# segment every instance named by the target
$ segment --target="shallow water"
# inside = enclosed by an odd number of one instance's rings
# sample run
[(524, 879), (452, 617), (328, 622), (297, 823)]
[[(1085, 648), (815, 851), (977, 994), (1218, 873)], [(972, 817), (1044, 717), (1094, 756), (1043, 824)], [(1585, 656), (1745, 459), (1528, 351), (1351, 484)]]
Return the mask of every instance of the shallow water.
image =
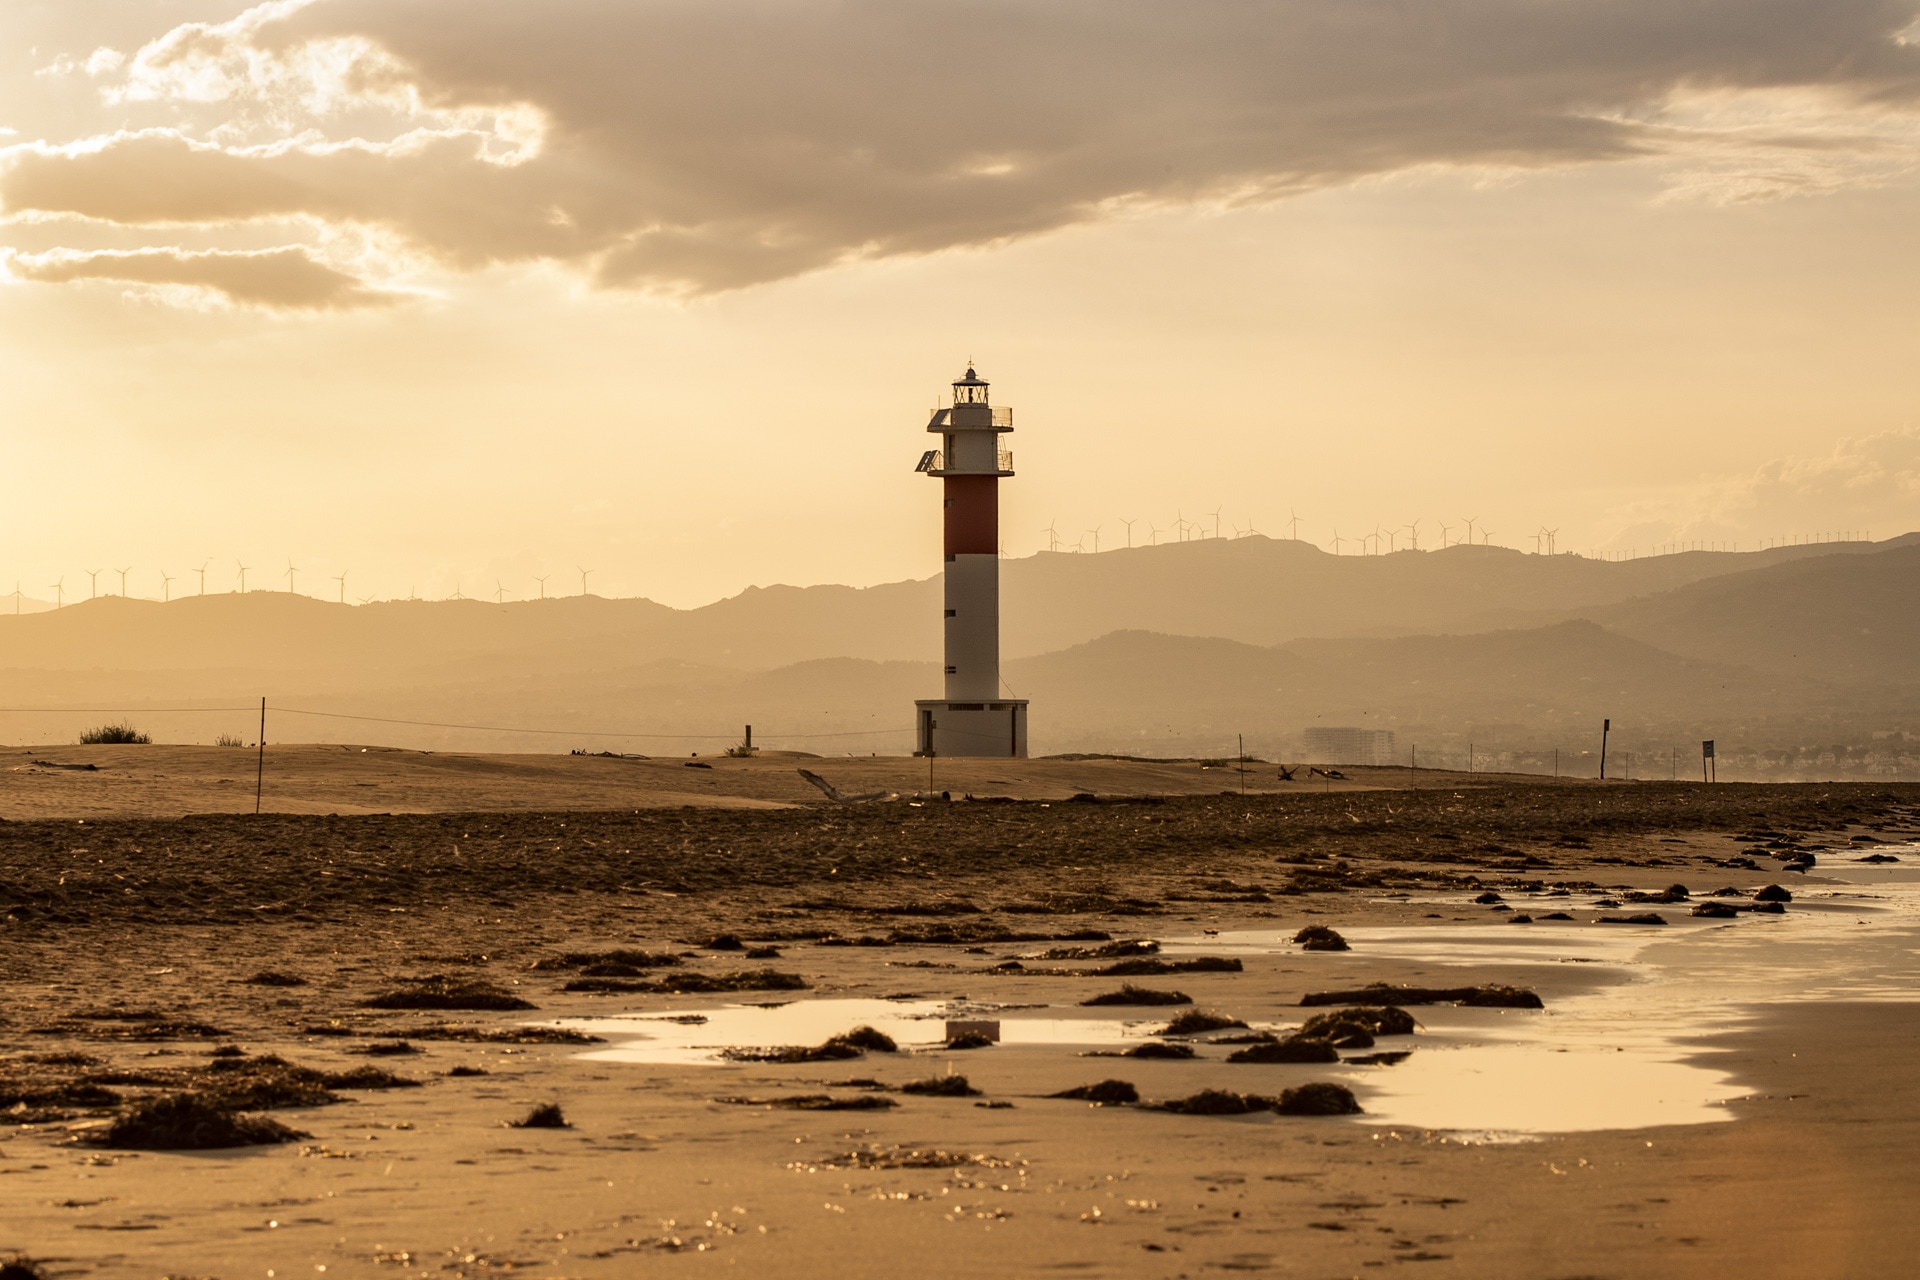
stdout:
[[(1043, 1011), (961, 1001), (854, 999), (802, 999), (779, 1005), (729, 1005), (677, 1011), (673, 1014), (569, 1020), (565, 1025), (607, 1038), (611, 1046), (580, 1055), (593, 1060), (639, 1063), (712, 1064), (726, 1061), (719, 1054), (725, 1048), (815, 1045), (862, 1024), (883, 1032), (907, 1050), (936, 1048), (944, 1044), (946, 1019), (1000, 1019), (1002, 1046), (1056, 1046), (1077, 1048), (1115, 1045), (1165, 1024), (1166, 1018), (1120, 1020), (1107, 1016), (1061, 1016), (1066, 1010)], [(705, 1018), (700, 1025), (677, 1021), (692, 1017)]]
[[(1421, 1128), (1455, 1130), (1496, 1141), (1539, 1133), (1716, 1121), (1731, 1118), (1724, 1104), (1746, 1092), (1715, 1064), (1706, 1038), (1736, 1030), (1773, 1004), (1809, 1000), (1912, 1000), (1920, 997), (1920, 875), (1888, 876), (1899, 864), (1820, 866), (1819, 876), (1851, 883), (1793, 882), (1794, 901), (1782, 916), (1746, 915), (1730, 920), (1693, 919), (1687, 906), (1656, 908), (1672, 922), (1665, 926), (1596, 925), (1588, 921), (1347, 929), (1355, 953), (1440, 965), (1583, 965), (1602, 985), (1554, 1000), (1543, 1011), (1418, 1008), (1420, 1051), (1397, 1067), (1356, 1069), (1348, 1078), (1373, 1119)], [(1290, 932), (1243, 931), (1168, 940), (1167, 952), (1292, 953), (1308, 964), (1322, 957), (1293, 947)], [(1509, 894), (1515, 910), (1539, 910), (1568, 901)], [(1429, 972), (1421, 981), (1443, 986), (1448, 978)], [(1484, 911), (1461, 895), (1450, 905)]]
[[(1438, 1131), (1475, 1141), (1514, 1141), (1548, 1133), (1730, 1120), (1725, 1104), (1746, 1091), (1716, 1065), (1708, 1038), (1738, 1029), (1775, 1003), (1810, 1000), (1911, 1000), (1920, 997), (1920, 855), (1914, 865), (1823, 862), (1813, 883), (1792, 877), (1795, 900), (1782, 916), (1746, 915), (1730, 920), (1692, 919), (1687, 905), (1654, 907), (1672, 922), (1666, 926), (1596, 925), (1587, 900), (1509, 894), (1516, 911), (1576, 910), (1580, 920), (1523, 925), (1442, 923), (1345, 929), (1355, 954), (1421, 963), (1432, 985), (1466, 983), (1466, 969), (1497, 965), (1521, 970), (1576, 965), (1596, 984), (1537, 1011), (1424, 1007), (1412, 1010), (1422, 1027), (1413, 1038), (1382, 1037), (1378, 1050), (1417, 1050), (1395, 1066), (1249, 1067), (1240, 1088), (1268, 1093), (1309, 1078), (1339, 1078), (1354, 1088), (1367, 1112), (1363, 1122)], [(993, 1005), (958, 1000), (800, 999), (568, 1022), (613, 1043), (580, 1056), (590, 1060), (644, 1064), (715, 1064), (723, 1048), (816, 1044), (862, 1023), (884, 1031), (909, 1051), (939, 1048), (949, 1018), (999, 1018), (1004, 1046), (1067, 1054), (1143, 1039), (1178, 1009), (1114, 1018), (1109, 1011)], [(1287, 930), (1250, 930), (1163, 939), (1166, 953), (1286, 954), (1306, 964), (1343, 958), (1299, 951)], [(1484, 911), (1461, 895), (1441, 900), (1458, 910)]]

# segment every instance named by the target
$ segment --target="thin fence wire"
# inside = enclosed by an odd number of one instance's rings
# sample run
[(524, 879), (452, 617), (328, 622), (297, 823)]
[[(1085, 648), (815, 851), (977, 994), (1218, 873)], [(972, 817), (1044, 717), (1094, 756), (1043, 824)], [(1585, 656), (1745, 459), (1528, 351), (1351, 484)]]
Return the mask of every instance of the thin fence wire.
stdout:
[[(413, 727), (535, 735), (679, 741), (732, 741), (737, 735), (729, 733), (677, 734), (585, 729), (559, 729), (446, 722), (328, 712), (269, 704), (269, 715), (293, 715)], [(258, 711), (257, 705), (243, 706), (149, 707), (0, 707), (0, 714), (67, 715), (71, 714), (134, 715), (211, 713), (228, 714)], [(808, 740), (887, 736), (912, 736), (912, 727), (870, 730), (803, 733), (764, 733), (759, 736), (769, 740)]]

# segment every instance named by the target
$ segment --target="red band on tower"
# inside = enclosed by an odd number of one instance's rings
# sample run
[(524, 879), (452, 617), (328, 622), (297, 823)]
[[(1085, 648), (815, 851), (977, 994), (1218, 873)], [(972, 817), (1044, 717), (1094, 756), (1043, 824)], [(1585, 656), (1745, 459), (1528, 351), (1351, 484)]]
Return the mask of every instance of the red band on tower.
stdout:
[(944, 551), (947, 556), (965, 554), (998, 554), (997, 477), (990, 475), (949, 475), (944, 477)]

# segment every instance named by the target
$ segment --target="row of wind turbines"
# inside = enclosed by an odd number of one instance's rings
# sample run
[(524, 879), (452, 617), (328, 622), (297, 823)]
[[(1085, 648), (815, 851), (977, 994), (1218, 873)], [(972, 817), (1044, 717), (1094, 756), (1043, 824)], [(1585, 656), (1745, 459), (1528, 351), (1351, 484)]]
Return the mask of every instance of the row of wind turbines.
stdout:
[[(1226, 524), (1223, 532), (1222, 508), (1216, 508), (1198, 520), (1188, 520), (1180, 510), (1169, 529), (1142, 518), (1124, 518), (1116, 522), (1125, 529), (1124, 540), (1128, 550), (1135, 546), (1135, 525), (1147, 524), (1148, 546), (1157, 546), (1160, 537), (1172, 534), (1172, 539), (1181, 542), (1223, 537), (1240, 538), (1259, 533), (1250, 517), (1243, 528), (1237, 521)], [(1403, 526), (1385, 527), (1377, 523), (1369, 534), (1343, 536), (1336, 525), (1326, 546), (1340, 556), (1349, 545), (1360, 548), (1358, 554), (1376, 555), (1397, 552), (1403, 539), (1410, 550), (1421, 550), (1421, 525), (1429, 523), (1428, 518), (1418, 518)], [(1492, 545), (1493, 531), (1483, 526), (1477, 517), (1461, 517), (1458, 525), (1437, 520), (1441, 549), (1456, 545)], [(1106, 522), (1084, 531), (1069, 544), (1058, 529), (1056, 520), (1040, 531), (1047, 539), (1048, 552), (1099, 553)], [(1532, 535), (1535, 554), (1557, 555), (1557, 529), (1542, 527)], [(1288, 539), (1298, 541), (1302, 518), (1290, 509)]]
[[(89, 578), (89, 600), (100, 597), (99, 579), (102, 574), (119, 574), (121, 598), (129, 595), (128, 576), (135, 566), (122, 568), (84, 570)], [(247, 575), (256, 568), (235, 560), (235, 592), (244, 594), (247, 590)], [(198, 576), (198, 595), (207, 595), (207, 573), (214, 563), (210, 557), (199, 568), (187, 571)], [(301, 571), (290, 558), (284, 573), (288, 594), (297, 594), (297, 576)], [(159, 572), (163, 603), (171, 600), (171, 583), (182, 580), (162, 568)], [(64, 607), (65, 579), (64, 575), (46, 588), (55, 594), (55, 609)], [(346, 603), (346, 584), (349, 574), (345, 571), (325, 579), (337, 583), (338, 603)], [(546, 585), (553, 575), (549, 574), (534, 576), (539, 599), (547, 599)], [(7, 594), (15, 601), (15, 613), (19, 613), (25, 596), (17, 580), (15, 590)], [(582, 597), (588, 595), (588, 577), (597, 570), (579, 568)], [(503, 603), (510, 593), (501, 581), (496, 580), (495, 603)], [(452, 599), (467, 599), (457, 583)], [(358, 597), (359, 604), (371, 604), (373, 597)], [(408, 599), (418, 599), (411, 591)]]

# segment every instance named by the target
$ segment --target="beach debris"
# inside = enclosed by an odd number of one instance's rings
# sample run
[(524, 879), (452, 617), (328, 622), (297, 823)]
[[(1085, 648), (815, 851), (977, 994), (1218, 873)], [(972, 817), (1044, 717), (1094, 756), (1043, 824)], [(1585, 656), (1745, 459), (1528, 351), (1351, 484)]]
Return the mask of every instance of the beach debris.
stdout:
[(50, 1280), (49, 1273), (36, 1261), (23, 1254), (15, 1254), (0, 1258), (0, 1280)]
[(771, 990), (805, 990), (810, 986), (800, 975), (776, 970), (766, 969), (712, 974), (690, 973), (672, 974), (653, 981), (634, 981), (605, 978), (584, 978), (568, 982), (561, 988), (565, 992), (640, 993), (663, 994)]
[(1159, 1006), (1192, 1004), (1192, 998), (1181, 992), (1142, 988), (1131, 984), (1124, 984), (1120, 991), (1101, 994), (1079, 1002), (1084, 1007), (1119, 1006)]
[(976, 1030), (967, 1030), (951, 1036), (945, 1043), (945, 1048), (949, 1050), (968, 1050), (992, 1047), (998, 1039)]
[(362, 1007), (384, 1009), (426, 1009), (476, 1011), (504, 1011), (534, 1009), (535, 1005), (492, 983), (443, 975), (430, 976), (407, 980), (408, 985), (383, 992), (363, 1002)]
[(425, 1051), (405, 1040), (394, 1040), (390, 1041), (379, 1041), (361, 1048), (354, 1049), (349, 1052), (371, 1056), (397, 1056), (418, 1054)]
[(1180, 1114), (1222, 1116), (1240, 1115), (1273, 1110), (1276, 1100), (1258, 1095), (1242, 1094), (1224, 1090), (1206, 1089), (1182, 1099), (1168, 1100), (1149, 1105), (1149, 1109), (1166, 1111)]
[(1503, 896), (1497, 892), (1489, 890), (1481, 893), (1473, 899), (1473, 903), (1484, 905), (1498, 904), (1504, 901)]
[(1085, 1085), (1048, 1095), (1052, 1098), (1086, 1101), (1098, 1105), (1121, 1105), (1138, 1103), (1139, 1095), (1135, 1086), (1128, 1081), (1109, 1079), (1090, 1085)]
[(1174, 1017), (1168, 1025), (1150, 1034), (1160, 1037), (1175, 1035), (1191, 1035), (1232, 1028), (1246, 1028), (1248, 1024), (1240, 1019), (1219, 1013), (1188, 1010)]
[(1144, 1059), (1195, 1059), (1198, 1053), (1190, 1046), (1183, 1044), (1170, 1044), (1154, 1041), (1150, 1041), (1122, 1051), (1090, 1051), (1082, 1055), (1090, 1057), (1120, 1057)]
[(1494, 984), (1475, 987), (1437, 988), (1376, 984), (1360, 989), (1313, 993), (1303, 996), (1300, 1002), (1302, 1006), (1350, 1005), (1411, 1006), (1442, 1004), (1457, 1004), (1469, 1007), (1544, 1008), (1543, 1003), (1534, 991), (1511, 986)]
[(702, 949), (711, 951), (738, 952), (745, 950), (745, 944), (735, 935), (728, 933), (724, 933), (713, 936), (703, 943), (698, 944)]
[(1094, 947), (1076, 947), (1054, 948), (1032, 958), (1045, 961), (1111, 959), (1153, 955), (1160, 951), (1159, 942), (1151, 940), (1121, 940)]
[(769, 945), (750, 947), (745, 952), (743, 956), (747, 959), (759, 960), (776, 959), (782, 958), (782, 953), (777, 947)]
[(271, 970), (262, 970), (244, 979), (245, 984), (284, 988), (289, 988), (309, 985), (307, 979), (286, 972)]
[(603, 952), (568, 952), (544, 958), (531, 967), (538, 972), (571, 968), (580, 969), (604, 965), (616, 965), (638, 970), (680, 966), (682, 957), (669, 952), (656, 953), (637, 949), (616, 949)]
[(1002, 1034), (1000, 1021), (996, 1019), (947, 1019), (944, 1026), (944, 1039), (950, 1043), (961, 1036), (973, 1034), (985, 1037), (989, 1042), (996, 1043), (1000, 1041)]
[(1601, 916), (1596, 918), (1595, 923), (1600, 924), (1656, 925), (1665, 926), (1668, 922), (1666, 918), (1656, 913), (1643, 913), (1630, 916)]
[(1778, 884), (1770, 884), (1755, 893), (1752, 898), (1758, 902), (1772, 902), (1785, 903), (1793, 900), (1793, 894)]
[(1530, 924), (1534, 923), (1534, 919), (1530, 914), (1513, 914), (1506, 922), (1510, 924)]
[(1293, 941), (1307, 951), (1347, 951), (1351, 949), (1345, 938), (1332, 928), (1322, 925), (1305, 926), (1294, 934)]
[(809, 783), (819, 789), (830, 799), (839, 803), (858, 803), (893, 800), (898, 798), (896, 793), (882, 790), (855, 794), (843, 793), (832, 784), (815, 772), (803, 768), (797, 770), (798, 774)]
[(1320, 1028), (1343, 1024), (1357, 1024), (1377, 1035), (1400, 1035), (1413, 1034), (1416, 1024), (1415, 1019), (1402, 1008), (1390, 1005), (1372, 1005), (1345, 1008), (1336, 1013), (1317, 1015), (1304, 1024), (1301, 1034), (1320, 1034)]
[(1279, 1115), (1318, 1116), (1359, 1114), (1363, 1111), (1351, 1090), (1342, 1085), (1328, 1082), (1313, 1082), (1293, 1088), (1284, 1089), (1273, 1108)]
[(894, 1099), (876, 1094), (848, 1097), (821, 1094), (817, 1095), (792, 1095), (774, 1099), (740, 1096), (718, 1097), (715, 1102), (728, 1105), (761, 1106), (783, 1109), (813, 1111), (857, 1111), (890, 1109), (898, 1105)]
[(1395, 1051), (1385, 1051), (1345, 1058), (1344, 1062), (1349, 1065), (1378, 1065), (1387, 1066), (1396, 1065), (1411, 1056), (1412, 1050), (1399, 1050)]
[(284, 1143), (313, 1136), (267, 1118), (240, 1114), (196, 1092), (183, 1092), (148, 1100), (117, 1119), (111, 1126), (82, 1136), (82, 1142), (111, 1148), (139, 1150), (201, 1150)]
[[(604, 1043), (602, 1037), (569, 1028), (554, 1026), (520, 1026), (501, 1028), (487, 1028), (448, 1023), (402, 1029), (379, 1033), (383, 1035), (398, 1035), (410, 1039), (517, 1045)], [(309, 1027), (306, 1034), (327, 1034)], [(357, 1034), (361, 1033), (335, 1031), (331, 1034)]]
[(888, 1053), (897, 1052), (897, 1044), (890, 1036), (864, 1025), (828, 1039), (818, 1046), (788, 1046), (769, 1048), (726, 1048), (720, 1054), (727, 1060), (778, 1063), (795, 1063), (849, 1059), (859, 1057), (867, 1050)]
[(1196, 957), (1189, 959), (1169, 961), (1155, 958), (1143, 958), (1123, 960), (1100, 969), (1086, 972), (1083, 976), (1149, 976), (1182, 973), (1211, 972), (1243, 972), (1243, 962), (1236, 958), (1208, 957)]
[(907, 1083), (900, 1086), (900, 1093), (924, 1096), (957, 1097), (979, 1096), (982, 1091), (971, 1087), (965, 1075), (944, 1075)]
[(1728, 919), (1737, 917), (1741, 913), (1739, 909), (1719, 902), (1705, 901), (1694, 906), (1690, 912), (1691, 917)]
[(1283, 1040), (1267, 1041), (1251, 1044), (1230, 1054), (1226, 1060), (1230, 1063), (1263, 1064), (1292, 1063), (1327, 1063), (1340, 1061), (1332, 1040), (1314, 1036), (1295, 1035)]
[(1558, 921), (1569, 921), (1575, 918), (1570, 914), (1563, 911), (1557, 911), (1541, 916), (1541, 920)]
[(863, 1170), (979, 1168), (1007, 1168), (1024, 1167), (1028, 1162), (1017, 1157), (1011, 1159), (991, 1155), (947, 1151), (943, 1149), (912, 1148), (872, 1144), (841, 1154), (835, 1154), (789, 1164), (788, 1169), (811, 1172), (823, 1169), (859, 1169)]
[(565, 1118), (561, 1107), (556, 1103), (537, 1104), (521, 1120), (509, 1122), (508, 1127), (527, 1129), (557, 1129), (572, 1128), (571, 1123)]
[(466, 1065), (457, 1065), (444, 1073), (450, 1078), (461, 1078), (480, 1077), (490, 1075), (489, 1071), (484, 1068)]

